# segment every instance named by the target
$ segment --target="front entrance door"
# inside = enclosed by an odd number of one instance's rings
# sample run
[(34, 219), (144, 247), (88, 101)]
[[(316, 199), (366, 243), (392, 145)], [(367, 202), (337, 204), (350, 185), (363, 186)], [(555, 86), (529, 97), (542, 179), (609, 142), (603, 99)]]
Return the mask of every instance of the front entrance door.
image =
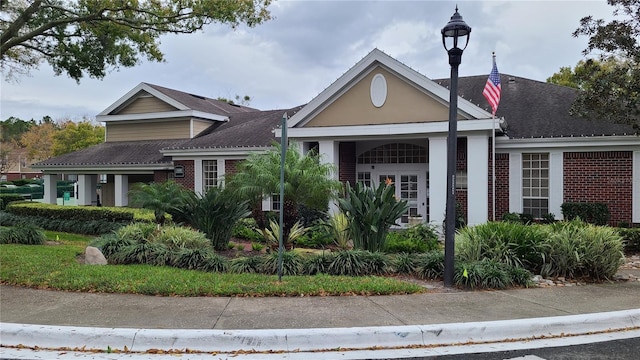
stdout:
[[(422, 215), (424, 219), (427, 212), (427, 201), (426, 170), (417, 170), (415, 165), (377, 165), (376, 168), (371, 170), (368, 174), (359, 172), (360, 179), (370, 176), (370, 179), (373, 180), (373, 184), (368, 184), (376, 187), (380, 184), (386, 183), (394, 185), (396, 198), (406, 200), (409, 207), (408, 211), (401, 217), (399, 224), (408, 224), (408, 217)], [(400, 169), (405, 166), (407, 169)]]

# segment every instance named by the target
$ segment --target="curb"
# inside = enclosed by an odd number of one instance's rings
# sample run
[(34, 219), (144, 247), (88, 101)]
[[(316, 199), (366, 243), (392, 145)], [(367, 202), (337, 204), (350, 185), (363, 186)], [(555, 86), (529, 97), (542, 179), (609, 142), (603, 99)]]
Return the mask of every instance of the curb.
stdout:
[(109, 349), (130, 352), (185, 350), (200, 352), (230, 353), (237, 352), (304, 352), (334, 350), (348, 351), (379, 349), (394, 349), (476, 344), (585, 335), (597, 333), (623, 331), (640, 328), (640, 309), (565, 316), (482, 322), (378, 327), (250, 330), (160, 329), (100, 328), (0, 323), (1, 347), (13, 347), (20, 346), (33, 348), (99, 350)]

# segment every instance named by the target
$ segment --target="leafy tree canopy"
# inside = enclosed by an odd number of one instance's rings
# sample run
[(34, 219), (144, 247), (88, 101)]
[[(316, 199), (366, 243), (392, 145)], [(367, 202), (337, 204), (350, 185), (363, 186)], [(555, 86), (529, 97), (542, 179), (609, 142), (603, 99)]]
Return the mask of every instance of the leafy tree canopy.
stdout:
[(28, 121), (23, 120), (15, 117), (10, 117), (5, 120), (0, 122), (1, 136), (1, 140), (4, 144), (6, 142), (18, 141), (23, 133), (27, 132), (31, 127), (36, 124), (34, 120)]
[(83, 121), (79, 123), (76, 123), (72, 121), (66, 121), (60, 125), (60, 130), (55, 133), (53, 137), (53, 155), (56, 156), (72, 152), (94, 145), (104, 142), (105, 132), (105, 128), (98, 124), (94, 124), (89, 121)]
[(32, 69), (38, 68), (42, 61), (48, 61), (57, 75), (64, 73), (78, 81), (86, 74), (95, 78), (103, 78), (107, 71), (121, 66), (132, 67), (139, 63), (139, 58), (144, 57), (150, 61), (163, 61), (163, 55), (159, 48), (159, 37), (164, 34), (194, 33), (210, 23), (220, 23), (235, 27), (242, 24), (252, 27), (270, 19), (268, 8), (272, 0), (182, 0), (178, 1), (162, 0), (38, 0), (28, 1), (22, 0), (6, 1), (2, 0), (0, 14), (0, 64), (8, 80), (27, 73)]
[[(574, 73), (577, 87), (581, 90), (571, 110), (572, 114), (594, 119), (602, 119), (610, 122), (631, 125), (636, 129), (640, 129), (640, 0), (608, 0), (609, 4), (615, 8), (613, 15), (617, 18), (607, 23), (602, 19), (595, 19), (591, 16), (582, 18), (578, 29), (572, 35), (576, 37), (585, 36), (589, 37), (588, 47), (583, 51), (583, 55), (596, 55), (599, 61), (589, 60), (578, 64)], [(564, 68), (551, 77), (559, 81), (566, 78), (571, 70)], [(567, 85), (571, 86), (571, 80)]]

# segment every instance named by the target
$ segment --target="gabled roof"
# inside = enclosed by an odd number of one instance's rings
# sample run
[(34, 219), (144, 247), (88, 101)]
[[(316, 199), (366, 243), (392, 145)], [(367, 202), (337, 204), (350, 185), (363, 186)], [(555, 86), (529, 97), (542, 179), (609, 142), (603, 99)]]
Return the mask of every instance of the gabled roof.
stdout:
[(302, 105), (294, 108), (289, 109), (262, 111), (257, 111), (230, 115), (229, 121), (222, 123), (215, 124), (193, 139), (168, 147), (164, 150), (208, 149), (216, 148), (247, 147), (260, 147), (271, 146), (273, 142), (277, 140), (274, 134), (274, 129), (280, 127), (281, 123), (282, 117), (285, 112), (290, 116), (294, 114), (302, 108)]
[(147, 93), (174, 107), (179, 111), (189, 111), (217, 115), (222, 118), (226, 118), (229, 114), (256, 111), (256, 109), (239, 105), (233, 105), (226, 102), (198, 95), (188, 93), (160, 86), (143, 82), (138, 85), (128, 92), (114, 103), (98, 114), (98, 118), (107, 118), (110, 116), (118, 116), (112, 113), (121, 108), (136, 98), (142, 93)]
[[(381, 66), (400, 76), (431, 95), (444, 104), (448, 104), (449, 100), (449, 91), (406, 65), (393, 58), (377, 48), (373, 50), (312, 100), (294, 116), (289, 119), (288, 124), (289, 127), (299, 127), (309, 120), (316, 113), (321, 110), (337, 98), (347, 88), (355, 83), (364, 74), (377, 66)], [(476, 106), (472, 103), (462, 98), (458, 98), (458, 112), (466, 117), (473, 119), (487, 119), (492, 117), (490, 113)]]
[[(507, 125), (506, 134), (511, 138), (541, 138), (628, 135), (636, 133), (631, 126), (610, 123), (605, 121), (592, 121), (579, 117), (570, 115), (569, 111), (577, 95), (577, 90), (572, 88), (528, 79), (506, 74), (500, 75), (502, 89), (500, 102), (497, 110), (496, 117), (500, 118), (504, 117)], [(479, 76), (461, 77), (458, 86), (460, 95), (484, 109), (490, 108), (488, 103), (482, 94), (488, 75)], [(441, 85), (448, 88), (450, 79), (434, 80)]]

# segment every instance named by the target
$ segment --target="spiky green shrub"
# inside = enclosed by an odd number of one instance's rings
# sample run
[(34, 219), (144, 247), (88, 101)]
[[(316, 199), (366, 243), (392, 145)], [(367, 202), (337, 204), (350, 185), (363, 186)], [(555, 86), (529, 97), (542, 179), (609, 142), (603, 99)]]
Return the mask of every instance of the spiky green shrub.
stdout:
[(480, 263), (481, 269), (481, 287), (488, 289), (504, 289), (513, 286), (513, 281), (508, 270), (513, 266), (491, 260), (485, 260)]
[(406, 274), (411, 275), (417, 272), (418, 266), (418, 261), (417, 257), (413, 254), (407, 253), (401, 253), (394, 256), (392, 261), (392, 265), (395, 272), (399, 274)]
[[(303, 259), (299, 254), (293, 251), (286, 251), (282, 253), (282, 275), (292, 276), (301, 274), (303, 269)], [(261, 266), (261, 272), (267, 274), (278, 274), (278, 252), (272, 252), (264, 257)]]
[(338, 199), (340, 210), (348, 217), (350, 225), (350, 236), (354, 243), (354, 249), (366, 250), (372, 252), (381, 251), (384, 247), (387, 234), (391, 226), (409, 209), (406, 200), (397, 200), (395, 197), (395, 190), (394, 186), (382, 183), (375, 189), (368, 187), (361, 183), (357, 183), (354, 188), (347, 184), (347, 197), (342, 199)]
[(6, 227), (0, 227), (0, 244), (13, 244), (36, 245), (41, 245), (45, 243), (46, 237), (42, 229), (28, 224), (27, 226), (15, 227), (10, 228)]
[(444, 252), (439, 250), (433, 250), (427, 253), (418, 255), (416, 259), (416, 273), (420, 278), (433, 280), (442, 278), (444, 271)]
[(146, 241), (142, 241), (121, 247), (116, 253), (112, 254), (108, 260), (116, 264), (144, 264), (160, 266), (165, 265), (170, 259), (170, 253), (166, 246), (162, 244)]
[(222, 272), (226, 271), (228, 267), (227, 260), (221, 256), (215, 253), (211, 247), (204, 247), (200, 248), (183, 248), (177, 251), (171, 260), (171, 265), (175, 267), (192, 270), (197, 270), (213, 272)]
[(390, 258), (385, 254), (381, 252), (370, 252), (364, 257), (365, 263), (365, 275), (383, 275), (389, 273), (391, 269), (389, 266), (390, 262)]
[(353, 244), (350, 238), (349, 223), (349, 218), (342, 212), (336, 212), (329, 217), (328, 223), (334, 242), (338, 248), (342, 250), (346, 250), (350, 248)]
[(259, 273), (261, 269), (262, 261), (265, 259), (261, 256), (250, 256), (248, 257), (240, 257), (232, 259), (229, 266), (229, 271), (235, 273)]
[(507, 268), (508, 273), (513, 285), (517, 286), (530, 287), (532, 283), (532, 274), (529, 270), (519, 267), (512, 267)]
[(454, 283), (458, 286), (470, 289), (474, 289), (480, 287), (482, 283), (483, 273), (483, 269), (479, 262), (455, 262), (454, 277)]
[(183, 215), (192, 226), (206, 234), (206, 237), (210, 239), (213, 247), (217, 250), (225, 250), (231, 238), (232, 231), (237, 221), (249, 215), (247, 201), (241, 201), (232, 191), (222, 188), (214, 187), (207, 190), (204, 195), (194, 195), (188, 199), (186, 203), (183, 207)]
[(324, 253), (312, 255), (304, 259), (304, 273), (308, 275), (327, 274), (329, 271), (329, 267), (334, 258), (333, 253)]
[(97, 239), (91, 242), (91, 245), (99, 248), (107, 260), (114, 262), (113, 256), (125, 247), (135, 244), (136, 242), (132, 240), (125, 238), (121, 238), (116, 233), (104, 235)]
[(541, 226), (527, 226), (520, 223), (506, 222), (489, 222), (478, 226), (464, 228), (460, 230), (456, 237), (456, 253), (459, 259), (464, 262), (473, 262), (485, 260), (491, 260), (514, 266), (521, 267), (534, 271), (541, 268), (545, 251), (547, 245), (545, 241), (548, 236), (548, 229)]
[(361, 276), (367, 274), (368, 270), (367, 268), (368, 264), (367, 259), (370, 253), (363, 250), (346, 250), (344, 251), (339, 251), (334, 254), (333, 260), (329, 266), (328, 273), (332, 275)]

